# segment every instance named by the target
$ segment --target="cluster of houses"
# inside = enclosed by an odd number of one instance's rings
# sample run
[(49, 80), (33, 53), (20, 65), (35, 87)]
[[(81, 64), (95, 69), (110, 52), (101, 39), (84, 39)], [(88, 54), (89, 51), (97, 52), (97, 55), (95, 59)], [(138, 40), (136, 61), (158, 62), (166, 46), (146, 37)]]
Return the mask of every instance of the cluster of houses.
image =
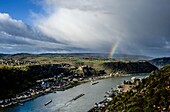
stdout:
[(40, 64), (37, 62), (31, 61), (27, 61), (12, 59), (13, 58), (9, 59), (0, 59), (0, 65), (9, 66), (14, 66), (27, 65), (31, 65)]
[(21, 105), (25, 102), (33, 99), (39, 96), (44, 95), (48, 93), (54, 92), (55, 94), (55, 91), (62, 91), (69, 88), (73, 87), (75, 83), (76, 83), (80, 80), (82, 80), (82, 78), (76, 74), (71, 75), (66, 77), (62, 72), (61, 74), (60, 74), (56, 76), (44, 79), (38, 80), (36, 81), (36, 85), (33, 87), (17, 95), (16, 96), (15, 98), (11, 98), (2, 100), (0, 100), (0, 108), (3, 108), (8, 107), (14, 105)]
[(118, 91), (117, 90), (113, 90), (113, 88), (110, 89), (112, 90), (107, 91), (105, 97), (104, 95), (105, 99), (104, 100), (98, 103), (95, 103), (94, 107), (87, 112), (97, 112), (103, 109), (103, 107), (104, 109), (106, 105), (107, 106), (109, 102), (113, 100), (113, 97), (117, 95), (118, 93)]

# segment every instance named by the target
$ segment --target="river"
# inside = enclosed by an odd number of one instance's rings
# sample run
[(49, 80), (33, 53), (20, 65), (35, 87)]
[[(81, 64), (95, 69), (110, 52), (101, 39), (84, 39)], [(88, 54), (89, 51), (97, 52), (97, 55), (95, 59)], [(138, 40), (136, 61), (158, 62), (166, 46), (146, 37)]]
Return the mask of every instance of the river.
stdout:
[[(104, 98), (105, 92), (111, 89), (111, 88), (115, 89), (117, 85), (121, 84), (124, 80), (130, 80), (134, 75), (133, 76), (129, 76), (115, 77), (104, 79), (98, 81), (99, 83), (95, 85), (91, 85), (91, 82), (85, 83), (70, 89), (63, 91), (58, 91), (55, 93), (50, 93), (50, 94), (39, 97), (31, 101), (24, 103), (24, 105), (22, 106), (15, 106), (7, 109), (1, 112), (86, 112), (92, 108), (96, 102), (99, 102), (103, 100)], [(85, 95), (75, 101), (69, 102), (68, 101), (81, 94), (84, 93)], [(135, 77), (140, 78), (141, 78), (148, 75), (149, 74), (136, 74)], [(44, 106), (45, 103), (49, 101), (50, 99), (53, 102), (46, 106)]]

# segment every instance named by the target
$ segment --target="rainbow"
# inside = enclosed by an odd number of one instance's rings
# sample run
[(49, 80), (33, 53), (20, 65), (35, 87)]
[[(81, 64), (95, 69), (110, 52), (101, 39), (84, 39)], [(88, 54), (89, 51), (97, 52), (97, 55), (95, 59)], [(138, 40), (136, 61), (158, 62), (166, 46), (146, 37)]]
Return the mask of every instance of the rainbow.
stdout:
[(115, 42), (114, 43), (109, 54), (109, 58), (112, 58), (114, 55), (118, 46), (120, 42), (120, 39), (119, 39)]

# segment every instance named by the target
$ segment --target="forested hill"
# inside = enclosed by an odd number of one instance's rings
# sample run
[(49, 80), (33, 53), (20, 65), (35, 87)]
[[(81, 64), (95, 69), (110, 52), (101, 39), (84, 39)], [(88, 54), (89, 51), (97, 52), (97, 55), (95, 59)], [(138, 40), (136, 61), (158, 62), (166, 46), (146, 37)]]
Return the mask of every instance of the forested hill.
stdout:
[(170, 112), (170, 72), (170, 65), (168, 65), (159, 70), (155, 71), (152, 75), (147, 78), (143, 79), (140, 85), (136, 88), (137, 90), (137, 92), (132, 92), (132, 91), (125, 93), (119, 95), (113, 98), (113, 101), (104, 109), (107, 110), (110, 112), (116, 112), (124, 110), (126, 112), (166, 112)]
[[(26, 66), (16, 67), (4, 66), (6, 67), (0, 66), (0, 100), (6, 98), (15, 97), (15, 94), (22, 92), (26, 90), (34, 85), (36, 81), (37, 80), (45, 78), (54, 77), (52, 76), (57, 75), (61, 73), (65, 73), (68, 72), (66, 69), (59, 67), (61, 66), (57, 64), (54, 64), (50, 65), (40, 65)], [(66, 73), (68, 74), (70, 73)]]
[(166, 65), (170, 64), (170, 57), (166, 57), (162, 58), (158, 58), (150, 60), (149, 62), (154, 65), (158, 67), (162, 67)]
[(116, 72), (121, 73), (149, 73), (157, 69), (158, 68), (153, 65), (147, 62), (105, 62), (107, 63), (103, 63), (102, 65), (105, 69), (109, 69), (111, 72), (116, 73)]

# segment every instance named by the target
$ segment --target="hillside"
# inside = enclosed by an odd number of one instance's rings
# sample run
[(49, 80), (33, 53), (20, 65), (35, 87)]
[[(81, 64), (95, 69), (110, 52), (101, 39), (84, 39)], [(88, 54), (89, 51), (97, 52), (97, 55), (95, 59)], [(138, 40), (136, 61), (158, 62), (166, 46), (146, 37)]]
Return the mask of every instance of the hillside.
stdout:
[(127, 74), (134, 73), (149, 73), (157, 69), (158, 68), (153, 65), (147, 62), (106, 62), (101, 65), (105, 68), (104, 69), (110, 70), (112, 73), (117, 73), (115, 72), (122, 73), (126, 73), (124, 74), (129, 73)]
[(158, 67), (162, 67), (168, 64), (170, 64), (170, 57), (165, 57), (163, 58), (157, 58), (149, 61), (150, 63)]
[[(68, 81), (65, 82), (70, 82), (72, 79), (77, 78), (77, 81), (81, 76), (81, 78), (91, 76), (103, 74), (105, 73), (97, 72), (95, 69), (89, 66), (81, 66), (79, 70), (77, 67), (75, 67), (65, 63), (63, 64), (49, 64), (39, 65), (21, 66), (6, 66), (0, 65), (0, 100), (3, 99), (8, 98), (15, 97), (15, 95), (22, 92), (27, 90), (27, 89), (35, 86), (37, 80), (47, 79), (53, 77), (57, 77), (58, 81), (56, 82), (61, 84), (63, 82), (63, 79)], [(60, 80), (61, 78), (62, 80)]]
[(156, 111), (157, 112), (161, 111), (168, 112), (170, 111), (170, 95), (169, 97), (170, 91), (170, 65), (168, 65), (159, 70), (155, 71), (152, 75), (147, 78), (143, 79), (142, 80), (141, 84), (137, 87), (136, 86), (137, 92), (132, 92), (132, 91), (125, 93), (120, 94), (114, 97), (112, 101), (109, 104), (103, 111), (114, 112), (123, 112), (121, 111), (130, 112), (152, 112)]
[(4, 66), (6, 67), (0, 66), (0, 100), (4, 98), (13, 97), (14, 97), (16, 93), (19, 93), (26, 90), (27, 89), (31, 87), (35, 84), (36, 80), (40, 80), (38, 79), (53, 77), (55, 75), (59, 75), (57, 74), (64, 73), (69, 74), (67, 70), (63, 68), (59, 67), (61, 66), (56, 64), (54, 65), (36, 65), (24, 67), (10, 67)]

